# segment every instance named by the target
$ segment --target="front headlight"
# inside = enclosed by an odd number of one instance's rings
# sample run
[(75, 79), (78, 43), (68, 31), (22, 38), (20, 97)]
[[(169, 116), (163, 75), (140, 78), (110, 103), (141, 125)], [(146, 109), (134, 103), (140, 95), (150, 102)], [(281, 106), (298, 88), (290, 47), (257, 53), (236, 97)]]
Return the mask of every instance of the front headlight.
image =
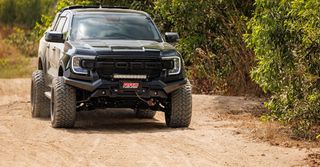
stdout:
[(73, 56), (72, 59), (71, 66), (74, 73), (81, 74), (89, 74), (89, 73), (88, 69), (86, 69), (82, 67), (81, 68), (81, 64), (82, 60), (94, 60), (95, 58), (95, 56), (89, 56), (79, 55), (75, 55), (77, 56)]
[(172, 56), (168, 57), (162, 57), (163, 60), (171, 60), (173, 64), (173, 68), (169, 69), (168, 70), (168, 75), (176, 75), (180, 74), (181, 70), (181, 58), (178, 56)]

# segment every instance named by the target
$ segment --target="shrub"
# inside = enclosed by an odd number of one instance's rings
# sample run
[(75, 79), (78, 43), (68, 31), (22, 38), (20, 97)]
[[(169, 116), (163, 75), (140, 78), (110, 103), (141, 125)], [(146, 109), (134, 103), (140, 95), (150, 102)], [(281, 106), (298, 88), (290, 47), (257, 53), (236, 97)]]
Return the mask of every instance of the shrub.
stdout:
[(41, 17), (41, 13), (46, 13), (49, 9), (54, 3), (55, 0), (4, 0), (0, 0), (0, 23), (2, 23), (21, 26), (27, 28), (32, 28), (35, 24)]
[(22, 29), (23, 28), (14, 27), (13, 30), (13, 32), (7, 37), (6, 42), (12, 45), (17, 47), (25, 56), (34, 57), (36, 57), (38, 54), (38, 41), (36, 41), (36, 36), (33, 31)]
[(162, 24), (163, 29), (167, 31), (177, 31), (182, 37), (178, 45), (178, 47), (185, 59), (188, 69), (188, 73), (193, 83), (195, 92), (200, 93), (237, 95), (248, 94), (260, 94), (260, 89), (250, 80), (250, 71), (255, 64), (255, 56), (251, 50), (247, 49), (242, 37), (246, 30), (246, 18), (249, 17), (253, 6), (253, 0), (247, 0), (243, 1), (231, 0), (212, 1), (210, 0), (195, 1), (175, 0), (155, 0), (155, 8), (160, 14), (163, 19)]
[[(6, 40), (9, 44), (15, 45), (24, 55), (31, 56), (37, 56), (38, 45), (38, 41), (36, 37), (40, 36), (39, 34), (43, 35), (43, 31), (30, 31), (31, 28), (35, 26), (36, 22), (41, 18), (41, 14), (47, 12), (52, 7), (55, 0), (21, 0), (17, 1), (13, 0), (0, 0), (0, 20), (1, 28), (5, 27), (7, 33), (3, 35)], [(5, 26), (10, 24), (10, 27)], [(4, 27), (2, 23), (4, 23)]]
[(252, 78), (262, 87), (264, 91), (269, 92), (273, 95), (267, 106), (272, 112), (269, 118), (279, 120), (292, 126), (295, 137), (314, 138), (316, 133), (320, 132), (317, 128), (320, 122), (320, 46), (320, 22), (319, 18), (320, 8), (320, 1), (316, 0), (257, 0), (255, 4), (256, 9), (253, 17), (247, 25), (252, 32), (246, 35), (246, 40), (249, 47), (253, 48), (259, 62), (257, 67), (252, 71)]
[(8, 44), (2, 40), (0, 38), (0, 70), (1, 68), (0, 78), (6, 78), (25, 77), (29, 77), (32, 72), (36, 69), (35, 67), (35, 63), (30, 62), (34, 60), (24, 56), (14, 47)]

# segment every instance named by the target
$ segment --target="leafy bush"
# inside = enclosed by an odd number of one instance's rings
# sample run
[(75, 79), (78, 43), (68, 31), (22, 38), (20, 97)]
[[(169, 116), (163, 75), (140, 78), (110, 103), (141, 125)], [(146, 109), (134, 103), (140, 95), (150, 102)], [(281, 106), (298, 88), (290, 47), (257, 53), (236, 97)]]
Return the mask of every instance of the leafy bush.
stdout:
[(29, 77), (32, 72), (36, 69), (34, 63), (30, 62), (34, 60), (21, 55), (23, 54), (21, 54), (16, 48), (0, 39), (0, 70), (1, 68), (0, 78), (4, 78), (25, 77)]
[(46, 13), (52, 6), (55, 0), (4, 0), (0, 0), (0, 23), (11, 24), (22, 26), (26, 28), (32, 28), (35, 24), (41, 17), (42, 13)]
[(320, 0), (271, 0), (257, 0), (255, 4), (256, 9), (253, 17), (248, 24), (249, 27), (252, 32), (245, 36), (249, 47), (253, 48), (259, 62), (257, 67), (252, 71), (252, 78), (262, 87), (264, 91), (269, 92), (273, 95), (267, 106), (272, 112), (269, 118), (279, 120), (292, 126), (295, 137), (314, 138), (315, 134), (320, 132), (318, 128), (320, 121), (320, 40), (320, 22), (319, 18), (320, 8)]
[(10, 27), (5, 28), (10, 33), (3, 35), (7, 38), (6, 42), (17, 47), (24, 55), (29, 56), (37, 56), (38, 45), (38, 41), (36, 37), (39, 36), (40, 31), (31, 31), (30, 29), (34, 27), (36, 23), (41, 17), (41, 13), (47, 13), (52, 6), (55, 0), (18, 0), (20, 1), (12, 0), (0, 0), (0, 24), (2, 23), (6, 25), (10, 25)]
[(36, 39), (36, 36), (33, 31), (22, 29), (14, 26), (13, 31), (7, 38), (6, 41), (7, 42), (12, 45), (17, 47), (25, 56), (34, 57), (36, 57), (38, 54), (38, 41), (34, 40)]
[(260, 89), (250, 80), (250, 71), (255, 64), (255, 57), (251, 50), (247, 49), (242, 37), (246, 30), (246, 18), (249, 17), (253, 6), (253, 0), (247, 0), (243, 1), (231, 0), (212, 1), (210, 0), (195, 1), (175, 0), (155, 0), (155, 8), (160, 14), (163, 19), (162, 24), (163, 29), (167, 31), (178, 31), (182, 38), (177, 46), (184, 56), (188, 67), (188, 72), (194, 86), (194, 90), (199, 93), (239, 95), (244, 94), (260, 94)]

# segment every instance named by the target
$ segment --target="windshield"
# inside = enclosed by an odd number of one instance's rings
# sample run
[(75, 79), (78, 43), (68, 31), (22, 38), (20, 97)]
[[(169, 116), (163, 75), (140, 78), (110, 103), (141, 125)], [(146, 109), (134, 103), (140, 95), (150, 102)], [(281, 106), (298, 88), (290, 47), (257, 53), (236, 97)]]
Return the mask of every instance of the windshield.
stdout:
[(160, 41), (162, 40), (156, 28), (151, 20), (147, 17), (143, 15), (138, 14), (112, 13), (103, 13), (89, 14), (81, 14), (75, 15), (73, 21), (72, 25), (71, 40), (90, 40), (94, 39), (119, 40), (143, 40)]

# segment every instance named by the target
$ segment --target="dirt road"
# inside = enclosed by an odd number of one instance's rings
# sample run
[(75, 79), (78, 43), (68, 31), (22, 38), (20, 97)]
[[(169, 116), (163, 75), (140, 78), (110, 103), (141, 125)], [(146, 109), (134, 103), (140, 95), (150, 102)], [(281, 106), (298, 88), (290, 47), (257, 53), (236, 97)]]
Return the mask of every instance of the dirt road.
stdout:
[(261, 105), (259, 102), (248, 100), (242, 97), (230, 97), (193, 95), (193, 119), (191, 127), (187, 129), (170, 129), (165, 126), (162, 112), (157, 114), (154, 120), (143, 120), (135, 119), (131, 110), (113, 110), (88, 112), (79, 114), (75, 129), (65, 130), (52, 129), (48, 120), (32, 119), (30, 115), (29, 90), (30, 84), (28, 79), (16, 79), (14, 80), (0, 80), (0, 166), (110, 166), (179, 166), (183, 167), (194, 166), (276, 166), (304, 166), (308, 151), (303, 149), (272, 146), (267, 143), (256, 141), (238, 131), (245, 130), (233, 125), (241, 124), (240, 120), (222, 119), (221, 115), (227, 112), (245, 111), (249, 107)]

